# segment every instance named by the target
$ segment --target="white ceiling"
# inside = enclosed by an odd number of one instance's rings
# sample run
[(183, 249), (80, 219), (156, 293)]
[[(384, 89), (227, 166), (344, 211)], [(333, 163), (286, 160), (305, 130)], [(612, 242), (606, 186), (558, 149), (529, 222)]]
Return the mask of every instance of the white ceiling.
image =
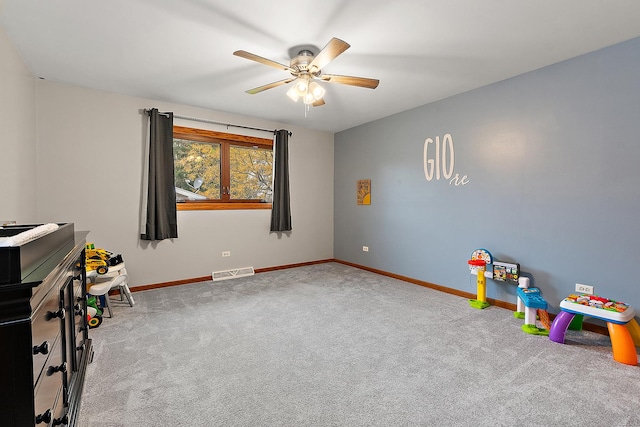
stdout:
[[(35, 77), (96, 89), (256, 117), (307, 128), (335, 132), (428, 103), (636, 37), (640, 36), (640, 0), (325, 0), (321, 1), (243, 0), (0, 0), (0, 23)], [(334, 36), (351, 43), (351, 47), (323, 69), (327, 73), (377, 78), (381, 82), (376, 90), (326, 83), (326, 105), (306, 111), (301, 103), (293, 103), (286, 95), (287, 86), (281, 86), (252, 96), (243, 91), (288, 77), (288, 73), (232, 55), (241, 49), (288, 65), (288, 48), (308, 43), (321, 48)]]

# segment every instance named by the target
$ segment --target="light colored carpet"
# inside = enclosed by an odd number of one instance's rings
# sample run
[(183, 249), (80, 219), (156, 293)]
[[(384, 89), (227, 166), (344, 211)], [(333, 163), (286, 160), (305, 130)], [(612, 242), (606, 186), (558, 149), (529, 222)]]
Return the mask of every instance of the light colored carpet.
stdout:
[(551, 342), (548, 338), (524, 334), (511, 311), (493, 307), (483, 310), (471, 309), (465, 299), (336, 263), (329, 263), (265, 273), (219, 282), (206, 282), (135, 293), (136, 306), (115, 306), (115, 317), (90, 332), (96, 353), (88, 370), (79, 423), (80, 427), (201, 426), (640, 426), (640, 368), (613, 362), (609, 337), (587, 332), (568, 332), (566, 345)]

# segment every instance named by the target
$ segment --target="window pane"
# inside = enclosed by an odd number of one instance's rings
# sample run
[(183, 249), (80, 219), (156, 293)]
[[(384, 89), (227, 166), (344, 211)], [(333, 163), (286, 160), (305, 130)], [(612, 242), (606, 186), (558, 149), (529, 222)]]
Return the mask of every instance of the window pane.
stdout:
[(212, 143), (197, 142), (174, 138), (174, 164), (175, 184), (178, 201), (191, 200), (220, 200), (220, 144)]
[(272, 190), (273, 154), (272, 150), (252, 147), (230, 146), (230, 195), (231, 199), (256, 199), (267, 202), (272, 202)]

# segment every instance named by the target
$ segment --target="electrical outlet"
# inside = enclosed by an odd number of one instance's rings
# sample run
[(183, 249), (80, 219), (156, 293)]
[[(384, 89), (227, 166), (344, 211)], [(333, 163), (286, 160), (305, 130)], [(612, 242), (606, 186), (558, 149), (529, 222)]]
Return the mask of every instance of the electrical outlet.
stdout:
[(576, 287), (575, 288), (576, 292), (578, 292), (593, 295), (594, 293), (594, 288), (593, 286), (576, 283)]
[(230, 251), (223, 251), (222, 253), (222, 257), (230, 257), (231, 255)]
[(369, 251), (369, 247), (367, 246), (363, 246), (362, 248), (363, 252), (367, 252)]

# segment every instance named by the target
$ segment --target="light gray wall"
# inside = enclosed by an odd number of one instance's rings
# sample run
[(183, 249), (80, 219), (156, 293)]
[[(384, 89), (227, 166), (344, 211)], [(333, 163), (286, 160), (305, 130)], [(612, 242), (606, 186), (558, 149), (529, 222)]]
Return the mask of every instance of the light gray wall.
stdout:
[[(640, 78), (640, 38), (466, 93), (338, 133), (335, 137), (335, 230), (334, 254), (336, 258), (465, 291), (476, 293), (475, 280), (471, 279), (466, 264), (474, 248), (488, 248), (498, 260), (519, 262), (523, 270), (530, 273), (554, 312), (563, 297), (573, 291), (577, 282), (594, 285), (596, 293), (640, 307), (637, 267), (640, 237)], [(452, 136), (455, 155), (454, 174), (467, 175), (468, 184), (456, 186), (443, 178), (427, 180), (423, 166), (425, 138), (442, 139), (447, 133)], [(488, 281), (487, 296), (515, 303), (515, 286)], [(358, 179), (372, 179), (372, 205), (356, 206), (356, 183)], [(434, 144), (430, 144), (427, 161), (435, 156)], [(369, 245), (369, 253), (362, 252), (362, 245)]]
[(13, 220), (24, 223), (36, 222), (36, 176), (35, 99), (35, 80), (4, 32), (0, 28), (0, 221)]
[[(333, 135), (250, 118), (92, 90), (74, 86), (39, 80), (36, 85), (38, 183), (37, 196), (39, 221), (74, 222), (76, 230), (91, 230), (88, 239), (100, 247), (123, 254), (133, 286), (143, 285), (210, 275), (212, 271), (249, 266), (260, 268), (333, 258)], [(182, 211), (178, 213), (178, 239), (151, 244), (139, 240), (139, 229), (142, 171), (148, 119), (140, 110), (154, 107), (186, 116), (268, 129), (286, 128), (294, 133), (289, 142), (293, 233), (288, 237), (269, 233), (270, 210)], [(226, 131), (226, 127), (176, 119), (173, 124)], [(221, 251), (231, 251), (231, 258), (221, 258)], [(269, 133), (252, 133), (257, 136), (270, 138)]]

